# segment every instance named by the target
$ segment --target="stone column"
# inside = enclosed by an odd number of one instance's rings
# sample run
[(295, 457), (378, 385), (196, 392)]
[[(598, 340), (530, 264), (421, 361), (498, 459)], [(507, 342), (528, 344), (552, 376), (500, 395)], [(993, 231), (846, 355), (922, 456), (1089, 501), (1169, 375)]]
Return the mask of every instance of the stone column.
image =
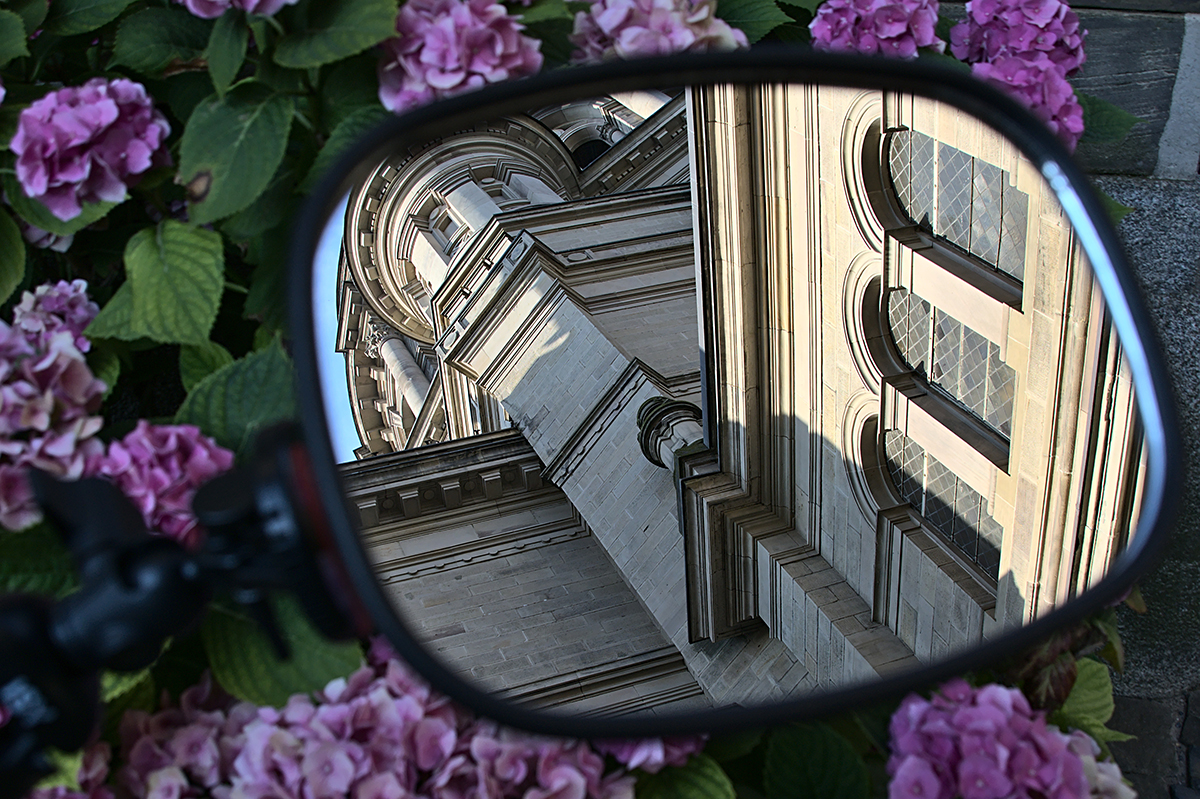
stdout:
[(672, 469), (674, 465), (674, 453), (703, 439), (703, 430), (701, 424), (701, 410), (693, 404), (679, 400), (673, 400), (663, 397), (653, 397), (642, 404), (637, 417), (639, 432), (638, 439), (643, 455), (652, 463), (663, 468)]
[(385, 323), (372, 317), (367, 322), (365, 353), (370, 357), (382, 359), (390, 377), (394, 380), (414, 415), (419, 413), (429, 390), (430, 382), (395, 330)]

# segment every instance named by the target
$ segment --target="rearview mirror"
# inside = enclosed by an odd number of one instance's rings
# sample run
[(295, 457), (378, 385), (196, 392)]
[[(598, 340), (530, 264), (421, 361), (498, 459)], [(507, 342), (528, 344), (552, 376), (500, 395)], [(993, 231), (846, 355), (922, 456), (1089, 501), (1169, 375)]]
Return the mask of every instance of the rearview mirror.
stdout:
[(313, 201), (297, 244), (292, 316), (307, 441), (340, 554), (381, 632), (439, 688), (499, 720), (548, 732), (593, 736), (663, 733), (719, 722), (761, 723), (825, 711), (971, 668), (1114, 600), (1161, 545), (1178, 481), (1178, 443), (1162, 360), (1109, 223), (1080, 173), (1042, 125), (1000, 94), (959, 74), (915, 64), (808, 54), (759, 52), (625, 64), (548, 76), (417, 111), (362, 141)]

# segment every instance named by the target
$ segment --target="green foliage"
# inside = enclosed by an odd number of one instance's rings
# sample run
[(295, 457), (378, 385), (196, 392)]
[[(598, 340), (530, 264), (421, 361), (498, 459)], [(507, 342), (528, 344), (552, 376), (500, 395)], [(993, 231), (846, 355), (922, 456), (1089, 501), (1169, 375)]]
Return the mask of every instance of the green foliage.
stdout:
[(181, 7), (174, 6), (165, 8), (148, 8), (132, 14), (121, 21), (117, 31), (111, 65), (122, 65), (152, 75), (160, 74), (169, 66), (195, 60), (202, 56), (209, 36), (210, 23), (193, 15)]
[(1084, 121), (1084, 131), (1079, 141), (1080, 144), (1115, 142), (1121, 141), (1126, 137), (1133, 126), (1146, 121), (1130, 113), (1109, 101), (1077, 91), (1076, 97), (1083, 111)]
[(566, 19), (573, 20), (574, 15), (564, 0), (535, 0), (526, 8), (515, 8), (513, 13), (520, 15), (523, 23), (527, 24), (554, 19)]
[(333, 131), (299, 187), (300, 192), (307, 193), (313, 190), (321, 177), (351, 145), (367, 132), (392, 115), (379, 105), (359, 108), (345, 116)]
[(307, 29), (287, 33), (278, 41), (273, 59), (281, 66), (300, 69), (320, 66), (357, 54), (387, 38), (395, 36), (396, 8), (395, 0), (325, 0), (308, 6), (309, 16)]
[(864, 762), (847, 741), (823, 723), (789, 725), (773, 730), (768, 743), (764, 776), (765, 793), (773, 799), (866, 799), (869, 792), (869, 778)]
[(240, 13), (231, 8), (218, 18), (213, 28), (205, 52), (210, 77), (219, 96), (223, 96), (243, 65), (247, 51), (249, 32)]
[(757, 42), (779, 25), (791, 22), (792, 18), (781, 9), (774, 0), (718, 0), (717, 15), (731, 26), (743, 30), (751, 44)]
[(62, 221), (52, 214), (39, 200), (27, 197), (13, 174), (4, 174), (3, 184), (8, 203), (15, 212), (28, 223), (56, 235), (62, 236), (71, 235), (96, 222), (108, 214), (118, 203), (103, 202), (84, 204), (80, 215), (69, 221)]
[(197, 225), (215, 221), (247, 207), (264, 191), (284, 155), (293, 111), (292, 99), (274, 92), (260, 83), (241, 83), (222, 97), (212, 96), (198, 105), (189, 119), (180, 144), (179, 180), (187, 189), (190, 220)]
[(185, 391), (190, 391), (207, 376), (232, 363), (234, 359), (227, 349), (214, 341), (206, 341), (199, 344), (185, 345), (180, 348), (180, 374)]
[(10, 0), (6, 5), (22, 19), (25, 31), (33, 31), (39, 29), (46, 18), (49, 5), (48, 0)]
[(53, 0), (45, 18), (44, 27), (48, 32), (63, 36), (68, 36), (90, 32), (114, 20), (131, 4), (134, 0)]
[(714, 735), (707, 743), (704, 749), (704, 753), (718, 762), (722, 763), (738, 759), (750, 753), (763, 740), (763, 732), (753, 731)]
[(328, 130), (334, 130), (347, 115), (362, 107), (379, 107), (377, 68), (377, 58), (369, 53), (341, 61), (328, 68), (328, 74), (320, 89), (318, 97), (324, 112), (324, 127)]
[(656, 774), (647, 774), (639, 777), (635, 790), (636, 799), (734, 799), (735, 793), (731, 781), (716, 761), (702, 753), (691, 757), (685, 766), (664, 768)]
[(7, 300), (22, 282), (25, 276), (26, 262), (26, 250), (24, 240), (16, 223), (9, 214), (0, 212), (0, 302)]
[(26, 44), (26, 29), (25, 24), (21, 17), (15, 12), (6, 9), (0, 11), (0, 67), (15, 58), (30, 55)]
[(109, 338), (127, 340), (135, 340), (145, 337), (145, 332), (133, 326), (133, 292), (131, 283), (127, 282), (122, 284), (85, 330), (85, 335), (95, 338)]
[[(136, 710), (151, 712), (158, 708), (157, 686), (150, 670), (144, 670), (133, 675), (105, 673), (102, 678), (102, 688), (105, 704), (105, 716), (101, 733), (104, 740), (114, 745), (119, 745), (119, 730), (122, 717), (127, 711)], [(131, 683), (126, 681), (130, 676), (138, 678)]]
[(1106, 725), (1111, 718), (1115, 708), (1111, 678), (1106, 664), (1091, 658), (1081, 658), (1078, 662), (1078, 675), (1073, 688), (1060, 709), (1050, 715), (1049, 720), (1062, 728), (1081, 729), (1101, 744), (1104, 756), (1109, 756), (1107, 744), (1114, 741), (1131, 740), (1134, 736), (1110, 729)]
[(137, 689), (141, 683), (151, 678), (149, 667), (135, 672), (118, 672), (106, 671), (102, 673), (101, 684), (101, 699), (107, 703), (119, 698)]
[(114, 389), (119, 378), (121, 367), (120, 358), (111, 343), (101, 339), (92, 342), (92, 347), (87, 356), (87, 362), (94, 375), (107, 386), (105, 397)]
[(0, 593), (25, 593), (46, 595), (61, 598), (75, 589), (77, 582), (74, 564), (69, 553), (56, 532), (43, 522), (20, 532), (0, 531)]
[(1103, 191), (1097, 190), (1100, 201), (1113, 224), (1119, 224), (1126, 215), (1136, 210), (1136, 208), (1125, 205), (1117, 201)]
[(252, 439), (256, 431), (273, 422), (291, 418), (295, 412), (293, 374), (290, 360), (277, 341), (269, 347), (232, 362), (205, 377), (188, 394), (175, 419), (177, 424), (195, 424), (222, 446), (240, 453)]
[(206, 342), (217, 312), (224, 283), (224, 257), (220, 234), (166, 219), (155, 227), (142, 230), (130, 239), (125, 252), (125, 265), (132, 296), (130, 325), (133, 331), (163, 343), (201, 344)]
[(41, 789), (47, 789), (59, 786), (63, 787), (70, 791), (79, 791), (78, 773), (82, 763), (83, 751), (65, 752), (52, 748), (47, 748), (46, 753), (54, 771), (37, 783), (36, 788)]
[(282, 706), (292, 694), (312, 692), (324, 687), (330, 680), (348, 675), (361, 665), (361, 652), (357, 644), (339, 644), (328, 641), (309, 624), (296, 600), (287, 596), (276, 596), (272, 604), (281, 633), (291, 652), (291, 658), (285, 661), (278, 658), (266, 634), (241, 609), (219, 604), (213, 604), (202, 625), (202, 636), (215, 679), (220, 685), (237, 698), (263, 705)]

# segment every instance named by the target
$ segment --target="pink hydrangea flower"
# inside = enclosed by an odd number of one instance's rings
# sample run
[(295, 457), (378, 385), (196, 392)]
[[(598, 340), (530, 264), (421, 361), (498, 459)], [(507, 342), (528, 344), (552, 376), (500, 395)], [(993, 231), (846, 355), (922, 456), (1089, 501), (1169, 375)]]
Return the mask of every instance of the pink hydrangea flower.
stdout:
[(45, 284), (36, 288), (34, 292), (24, 292), (21, 302), (15, 307), (13, 314), (13, 325), (21, 331), (35, 348), (45, 349), (47, 340), (62, 329), (72, 333), (75, 346), (82, 352), (89, 352), (91, 345), (83, 332), (100, 311), (99, 306), (88, 297), (86, 281), (78, 279), (70, 282), (61, 280), (54, 284)]
[(223, 15), (225, 11), (231, 8), (242, 10), (248, 13), (263, 16), (274, 16), (284, 5), (293, 5), (299, 0), (174, 0), (184, 5), (193, 15), (207, 19), (214, 19)]
[(232, 466), (234, 455), (190, 425), (154, 425), (142, 419), (135, 429), (120, 440), (111, 442), (106, 453), (93, 459), (88, 465), (88, 473), (109, 478), (135, 503), (149, 529), (176, 540), (192, 549), (200, 544), (200, 531), (191, 509), (191, 500), (199, 487)]
[(950, 48), (955, 57), (968, 63), (993, 62), (1006, 57), (1015, 57), (1033, 61), (1042, 53), (1059, 67), (1065, 77), (1074, 74), (1086, 60), (1083, 48), (1083, 40), (1087, 32), (1081, 29), (1078, 17), (1068, 5), (1058, 0), (970, 0), (966, 5), (967, 17), (951, 29)]
[(210, 796), (220, 799), (259, 797), (314, 799), (456, 799), (468, 797), (632, 799), (634, 779), (622, 769), (606, 773), (603, 756), (585, 742), (534, 737), (499, 728), (454, 706), (412, 675), (384, 642), (373, 642), (366, 666), (311, 696), (295, 695), (280, 709), (236, 702), (215, 687), (208, 676), (182, 694), (178, 707), (167, 707), (155, 714), (132, 710), (123, 717), (120, 732), (125, 765), (117, 776), (120, 786), (134, 799)]
[(886, 767), (890, 776), (889, 799), (998, 799), (1002, 797), (1039, 795), (1056, 799), (1084, 799), (1091, 794), (1081, 758), (1070, 746), (1071, 738), (1046, 722), (1044, 712), (1032, 710), (1021, 691), (992, 684), (975, 690), (959, 678), (944, 685), (929, 701), (913, 694), (903, 701), (890, 722), (891, 756)]
[(171, 130), (164, 116), (156, 110), (142, 85), (126, 79), (106, 80), (98, 77), (79, 87), (67, 87), (50, 93), (20, 113), (17, 132), (9, 146), (17, 154), (16, 173), (26, 196), (39, 199), (55, 216), (64, 221), (80, 215), (82, 204), (102, 201), (117, 202), (124, 199), (127, 188), (149, 168), (170, 162), (164, 143)]
[(820, 50), (855, 52), (867, 55), (883, 55), (907, 58), (915, 58), (919, 47), (929, 47), (941, 52), (946, 44), (934, 34), (939, 9), (937, 0), (828, 0), (819, 7), (816, 15), (810, 24), (814, 47)]
[(382, 43), (383, 56), (378, 67), (380, 101), (388, 110), (399, 113), (441, 97), (451, 96), (489, 84), (535, 73), (541, 68), (543, 60), (539, 42), (520, 33), (525, 27), (500, 4), (492, 0), (410, 0), (401, 5), (396, 24), (397, 36)]
[(63, 479), (77, 479), (83, 475), (88, 461), (102, 453), (102, 444), (94, 437), (104, 422), (96, 415), (106, 386), (92, 373), (74, 341), (75, 336), (64, 320), (62, 328), (48, 335), (39, 330), (29, 335), (19, 327), (0, 324), (0, 525), (13, 530), (22, 529), (42, 519), (26, 475), (29, 468), (37, 468)]
[(1060, 67), (1043, 54), (1033, 60), (1015, 57), (1000, 57), (994, 61), (974, 64), (971, 69), (974, 75), (1005, 89), (1024, 104), (1064, 141), (1069, 151), (1073, 152), (1084, 130), (1083, 111), (1070, 84), (1063, 75)]
[(568, 38), (577, 48), (571, 59), (577, 63), (617, 58), (627, 59), (689, 51), (697, 52), (730, 50), (749, 47), (745, 33), (716, 17), (716, 0), (595, 0), (590, 9), (576, 14), (573, 34)]
[(701, 751), (707, 741), (707, 735), (686, 736), (608, 741), (598, 741), (594, 744), (599, 751), (611, 755), (623, 765), (631, 769), (638, 768), (649, 773), (656, 773), (666, 766), (682, 766), (686, 764), (691, 755)]

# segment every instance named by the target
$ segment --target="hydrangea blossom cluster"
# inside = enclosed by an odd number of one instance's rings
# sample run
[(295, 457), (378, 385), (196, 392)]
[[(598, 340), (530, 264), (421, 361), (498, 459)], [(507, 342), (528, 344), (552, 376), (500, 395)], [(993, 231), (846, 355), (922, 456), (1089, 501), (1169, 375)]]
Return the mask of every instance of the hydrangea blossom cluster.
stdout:
[(169, 707), (153, 715), (136, 710), (126, 714), (121, 727), (122, 750), (126, 764), (119, 774), (120, 785), (135, 798), (207, 796), (222, 798), (370, 799), (496, 797), (605, 799), (632, 796), (633, 778), (622, 769), (606, 773), (604, 757), (584, 742), (530, 737), (516, 734), (475, 718), (419, 682), (381, 641), (374, 642), (366, 665), (347, 679), (335, 680), (313, 698), (295, 694), (281, 710), (233, 702), (206, 680), (182, 694), (179, 708)]
[[(1080, 753), (1088, 736), (1078, 733), (1071, 737), (1046, 722), (1044, 711), (1033, 711), (1021, 691), (994, 684), (975, 689), (959, 678), (943, 685), (930, 701), (913, 694), (904, 700), (892, 718), (890, 728), (892, 754), (886, 767), (890, 776), (889, 799), (1001, 799), (1005, 797), (1043, 796), (1047, 799), (1084, 799), (1113, 793), (1098, 793), (1100, 782), (1088, 779), (1100, 771), (1089, 772)], [(1086, 750), (1095, 765), (1095, 752), (1089, 746)]]
[(652, 774), (657, 773), (667, 766), (685, 766), (691, 755), (702, 750), (707, 740), (707, 735), (604, 741), (595, 742), (596, 749), (603, 753), (613, 756), (618, 762), (630, 769), (637, 768)]
[(577, 48), (571, 59), (577, 63), (617, 58), (627, 59), (689, 51), (697, 52), (730, 50), (749, 47), (745, 33), (716, 17), (716, 0), (595, 0), (589, 10), (576, 13), (573, 32), (569, 39)]
[(176, 2), (184, 5), (193, 15), (206, 19), (214, 19), (223, 15), (225, 11), (231, 8), (262, 16), (274, 16), (284, 5), (293, 5), (299, 0), (176, 0)]
[(25, 292), (13, 313), (13, 325), (21, 330), (29, 341), (37, 348), (44, 349), (50, 337), (62, 330), (72, 333), (74, 345), (83, 353), (90, 351), (91, 343), (82, 333), (100, 311), (99, 306), (88, 297), (86, 281), (78, 279), (70, 282), (63, 280), (37, 287), (34, 292)]
[(197, 427), (189, 425), (155, 425), (143, 420), (122, 439), (110, 443), (106, 452), (97, 456), (88, 463), (89, 474), (105, 477), (115, 483), (137, 506), (148, 529), (174, 539), (189, 548), (197, 548), (201, 542), (201, 531), (191, 510), (191, 500), (199, 487), (232, 466), (234, 454), (203, 435)]
[(1083, 41), (1087, 31), (1082, 30), (1077, 16), (1062, 0), (969, 0), (966, 6), (967, 17), (951, 29), (950, 50), (956, 57), (971, 64), (974, 75), (1006, 89), (1024, 103), (1056, 132), (1072, 151), (1083, 132), (1083, 110), (1066, 78), (1078, 70), (1085, 60)]
[(84, 475), (87, 464), (103, 452), (103, 445), (94, 437), (104, 422), (96, 414), (106, 385), (92, 374), (76, 341), (97, 310), (84, 293), (86, 285), (62, 282), (24, 295), (15, 312), (12, 327), (0, 322), (0, 525), (10, 529), (21, 529), (41, 520), (26, 474), (28, 468), (37, 468), (64, 479), (77, 479)]
[(935, 33), (939, 8), (937, 0), (827, 0), (819, 8), (810, 26), (814, 47), (818, 49), (908, 58), (916, 57), (918, 48), (931, 47), (942, 53), (946, 45)]
[(382, 43), (383, 56), (378, 67), (380, 101), (389, 111), (400, 113), (440, 97), (450, 96), (494, 83), (535, 73), (542, 67), (541, 42), (519, 33), (525, 28), (496, 0), (410, 0), (401, 6), (396, 23), (397, 36)]
[(20, 112), (17, 132), (9, 146), (17, 155), (16, 174), (26, 196), (39, 199), (59, 220), (70, 220), (81, 213), (83, 203), (123, 201), (128, 187), (150, 168), (170, 161), (163, 144), (171, 129), (164, 116), (155, 109), (143, 86), (130, 80), (95, 78), (78, 87), (67, 87), (52, 92)]
[(1014, 57), (1033, 62), (1039, 60), (1042, 53), (1058, 68), (1064, 77), (1074, 74), (1086, 59), (1083, 48), (1084, 31), (1075, 12), (1059, 0), (970, 0), (967, 4), (967, 17), (951, 29), (950, 48), (955, 57), (968, 63), (991, 62), (1004, 57)]

